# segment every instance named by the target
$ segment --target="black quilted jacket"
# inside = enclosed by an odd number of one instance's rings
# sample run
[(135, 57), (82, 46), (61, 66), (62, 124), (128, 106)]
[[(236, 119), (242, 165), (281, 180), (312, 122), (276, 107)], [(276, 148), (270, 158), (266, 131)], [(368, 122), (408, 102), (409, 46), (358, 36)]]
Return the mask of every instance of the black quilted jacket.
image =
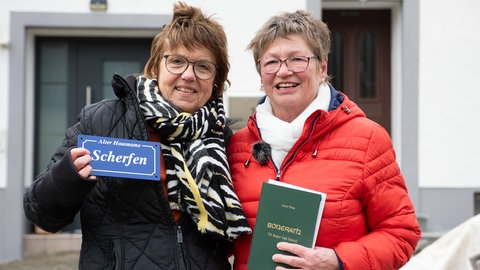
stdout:
[(72, 222), (76, 213), (80, 212), (83, 238), (79, 264), (79, 269), (172, 269), (231, 269), (226, 253), (230, 246), (226, 240), (208, 238), (200, 234), (192, 220), (186, 215), (182, 216), (179, 225), (175, 223), (160, 182), (156, 181), (145, 181), (104, 177), (97, 177), (97, 181), (87, 181), (78, 175), (68, 154), (70, 148), (77, 146), (77, 135), (82, 134), (142, 140), (148, 140), (148, 129), (138, 106), (136, 96), (133, 90), (135, 86), (135, 78), (131, 76), (124, 78), (114, 74), (112, 85), (119, 99), (102, 101), (84, 108), (79, 115), (79, 121), (66, 131), (64, 141), (54, 154), (45, 172), (38, 176), (24, 195), (24, 208), (26, 216), (31, 222), (45, 230), (55, 232)]

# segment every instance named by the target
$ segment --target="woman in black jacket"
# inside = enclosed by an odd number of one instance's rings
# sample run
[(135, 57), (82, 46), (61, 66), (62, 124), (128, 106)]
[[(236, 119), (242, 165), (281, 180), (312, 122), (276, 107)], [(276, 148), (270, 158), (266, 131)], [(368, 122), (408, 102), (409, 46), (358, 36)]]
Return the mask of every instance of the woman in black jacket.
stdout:
[[(63, 143), (54, 153), (46, 170), (37, 177), (24, 196), (24, 207), (27, 218), (34, 224), (47, 231), (55, 232), (72, 222), (75, 215), (80, 212), (83, 239), (78, 269), (232, 269), (228, 261), (230, 242), (237, 237), (250, 231), (237, 197), (233, 192), (225, 151), (225, 142), (231, 132), (227, 127), (222, 98), (229, 69), (226, 36), (220, 24), (203, 14), (201, 10), (180, 2), (174, 5), (172, 20), (152, 41), (151, 54), (142, 75), (122, 77), (114, 74), (112, 85), (118, 99), (102, 101), (83, 108), (75, 125), (67, 129)], [(91, 152), (76, 145), (79, 134), (159, 142), (161, 147), (161, 181), (153, 181), (92, 175)]]

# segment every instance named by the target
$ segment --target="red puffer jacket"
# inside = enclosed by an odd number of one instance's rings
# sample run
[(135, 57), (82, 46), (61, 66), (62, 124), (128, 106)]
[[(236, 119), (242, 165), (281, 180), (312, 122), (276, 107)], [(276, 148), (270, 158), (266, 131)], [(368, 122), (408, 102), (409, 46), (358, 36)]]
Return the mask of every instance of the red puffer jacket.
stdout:
[[(412, 203), (409, 197), (403, 177), (396, 162), (395, 153), (389, 136), (381, 126), (367, 119), (359, 107), (342, 94), (338, 94), (333, 98), (339, 98), (340, 106), (328, 112), (318, 110), (307, 119), (301, 136), (287, 155), (280, 168), (276, 168), (270, 160), (267, 165), (262, 165), (252, 157), (252, 144), (261, 141), (254, 117), (249, 120), (247, 126), (233, 135), (228, 145), (229, 161), (235, 190), (240, 200), (251, 227), (254, 227), (262, 182), (274, 179), (327, 193), (327, 201), (324, 209), (316, 246), (333, 248), (343, 263), (344, 269), (398, 269), (407, 262), (412, 255), (421, 234)], [(234, 270), (245, 270), (252, 236), (248, 235), (236, 240), (234, 253), (235, 257)]]

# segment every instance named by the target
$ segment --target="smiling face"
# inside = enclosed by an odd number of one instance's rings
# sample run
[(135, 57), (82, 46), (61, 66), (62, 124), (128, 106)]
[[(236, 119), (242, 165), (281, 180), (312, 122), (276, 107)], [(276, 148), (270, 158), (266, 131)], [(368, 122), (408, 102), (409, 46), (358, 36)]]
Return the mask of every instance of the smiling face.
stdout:
[[(289, 70), (284, 61), (277, 73), (267, 74), (260, 70), (263, 86), (271, 103), (274, 115), (284, 121), (291, 122), (301, 114), (311, 103), (316, 97), (320, 84), (326, 79), (327, 63), (326, 61), (319, 62), (318, 57), (310, 60), (308, 67), (305, 71), (296, 73)], [(266, 59), (270, 58), (281, 59), (289, 58), (299, 56), (305, 56), (309, 57), (314, 55), (300, 35), (290, 35), (285, 38), (279, 38), (275, 39), (265, 52), (261, 58)]]
[[(168, 71), (165, 66), (166, 59), (164, 57), (159, 63), (157, 79), (161, 95), (184, 112), (193, 113), (205, 105), (211, 97), (215, 76), (207, 80), (198, 79), (195, 75), (193, 69), (193, 64), (189, 64), (188, 68), (182, 74), (173, 74)], [(166, 50), (163, 54), (168, 55), (173, 54), (180, 55), (186, 58), (191, 62), (202, 60), (206, 60), (211, 62), (216, 63), (214, 56), (207, 48), (195, 48), (191, 50), (181, 47), (171, 50)]]

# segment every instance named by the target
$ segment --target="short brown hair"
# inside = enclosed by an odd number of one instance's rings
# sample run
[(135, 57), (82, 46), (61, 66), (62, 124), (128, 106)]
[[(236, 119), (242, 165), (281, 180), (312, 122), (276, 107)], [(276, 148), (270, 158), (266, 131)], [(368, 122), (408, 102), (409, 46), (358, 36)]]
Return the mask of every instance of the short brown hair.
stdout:
[(215, 58), (218, 68), (215, 76), (212, 97), (221, 97), (229, 84), (228, 75), (230, 67), (228, 56), (228, 48), (226, 35), (222, 26), (210, 16), (206, 16), (199, 8), (190, 6), (182, 2), (174, 4), (172, 21), (165, 25), (160, 33), (155, 36), (152, 42), (150, 57), (144, 68), (144, 76), (151, 78), (157, 75), (159, 65), (165, 50), (174, 48), (178, 46), (188, 49), (203, 47), (211, 51)]
[(276, 38), (284, 38), (290, 35), (298, 34), (303, 37), (305, 41), (314, 54), (319, 57), (319, 61), (327, 60), (328, 54), (330, 51), (330, 31), (327, 25), (308, 11), (300, 10), (290, 13), (282, 13), (272, 17), (256, 32), (257, 33), (246, 48), (252, 50), (255, 62), (257, 67), (257, 71), (260, 72), (258, 61)]

